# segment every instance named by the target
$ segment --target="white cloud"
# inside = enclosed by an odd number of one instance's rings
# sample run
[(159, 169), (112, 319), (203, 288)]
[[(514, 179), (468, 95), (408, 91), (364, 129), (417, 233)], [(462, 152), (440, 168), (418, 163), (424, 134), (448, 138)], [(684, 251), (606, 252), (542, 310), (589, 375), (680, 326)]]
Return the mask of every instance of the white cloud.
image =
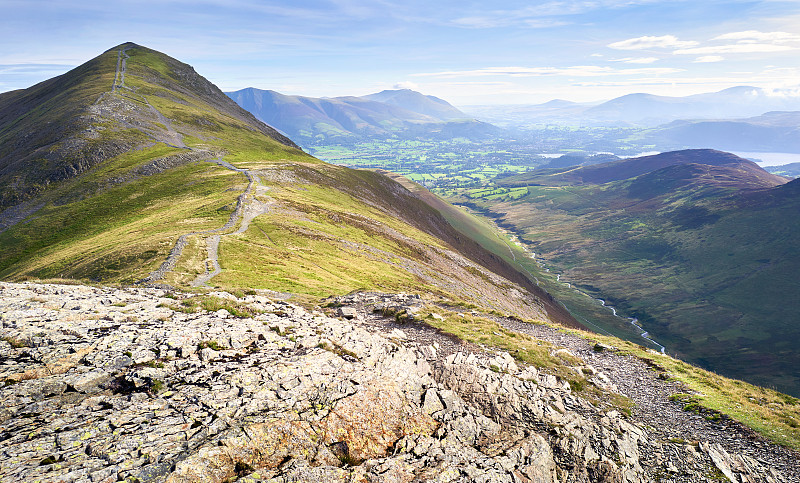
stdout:
[(785, 45), (781, 45), (752, 43), (740, 43), (738, 44), (731, 44), (715, 46), (701, 47), (675, 50), (673, 54), (705, 55), (739, 53), (766, 53), (779, 52), (791, 50), (798, 48)]
[(698, 45), (697, 41), (682, 41), (672, 35), (666, 35), (664, 36), (646, 36), (629, 39), (609, 44), (608, 47), (620, 50), (641, 50), (657, 48), (683, 48)]
[(748, 31), (732, 32), (715, 37), (711, 40), (733, 40), (746, 41), (769, 42), (778, 43), (800, 41), (800, 35), (784, 32), (762, 32), (754, 30), (750, 30)]
[(393, 88), (396, 89), (405, 89), (418, 90), (419, 88), (418, 84), (408, 81), (403, 81), (395, 84), (394, 84)]
[(631, 64), (651, 64), (658, 61), (660, 59), (656, 57), (642, 57), (640, 58), (630, 58), (616, 59), (616, 61)]
[(706, 56), (702, 56), (697, 58), (692, 62), (697, 63), (712, 63), (719, 62), (725, 60), (725, 58), (721, 56), (717, 55), (708, 55)]
[(481, 16), (471, 16), (458, 18), (451, 21), (452, 24), (460, 27), (480, 29), (490, 28), (505, 27), (520, 24), (529, 28), (539, 29), (542, 28), (549, 28), (569, 25), (569, 22), (561, 21), (548, 18), (523, 18), (512, 15), (500, 15), (494, 16), (485, 15)]
[(572, 66), (563, 68), (551, 67), (529, 67), (511, 66), (509, 67), (492, 67), (472, 70), (456, 71), (446, 71), (440, 72), (411, 74), (416, 77), (435, 77), (442, 78), (488, 76), (534, 77), (541, 76), (563, 76), (586, 77), (616, 75), (661, 75), (682, 72), (682, 69), (668, 68), (648, 68), (626, 69), (616, 69), (611, 67), (589, 66)]
[(800, 86), (796, 86), (792, 87), (763, 89), (763, 93), (769, 97), (790, 98), (796, 98), (800, 97)]

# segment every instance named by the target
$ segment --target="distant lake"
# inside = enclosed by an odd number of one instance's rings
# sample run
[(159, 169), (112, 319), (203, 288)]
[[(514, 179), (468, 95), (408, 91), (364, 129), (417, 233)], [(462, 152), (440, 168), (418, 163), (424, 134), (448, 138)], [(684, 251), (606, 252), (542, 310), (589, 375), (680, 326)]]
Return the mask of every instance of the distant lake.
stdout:
[(792, 163), (800, 162), (800, 154), (796, 153), (783, 153), (761, 152), (741, 152), (731, 151), (735, 154), (741, 157), (749, 159), (754, 161), (761, 166), (779, 166)]

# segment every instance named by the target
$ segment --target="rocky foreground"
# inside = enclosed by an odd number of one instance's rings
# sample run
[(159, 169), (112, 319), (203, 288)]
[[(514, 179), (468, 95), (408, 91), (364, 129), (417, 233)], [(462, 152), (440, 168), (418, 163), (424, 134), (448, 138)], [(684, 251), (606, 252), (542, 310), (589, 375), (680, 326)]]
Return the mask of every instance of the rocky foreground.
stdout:
[[(611, 408), (600, 409), (572, 391), (568, 383), (533, 367), (521, 367), (510, 355), (461, 344), (419, 323), (405, 331), (367, 309), (394, 304), (425, 311), (415, 297), (373, 295), (341, 310), (338, 319), (259, 295), (210, 294), (209, 300), (226, 301), (238, 309), (191, 312), (200, 297), (157, 289), (115, 289), (80, 286), (0, 283), (0, 402), (0, 481), (148, 482), (307, 481), (411, 482), (416, 481), (551, 482), (695, 481), (796, 482), (797, 468), (759, 455), (698, 436), (695, 441), (665, 437), (663, 431)], [(593, 381), (608, 389), (616, 385), (595, 367)]]

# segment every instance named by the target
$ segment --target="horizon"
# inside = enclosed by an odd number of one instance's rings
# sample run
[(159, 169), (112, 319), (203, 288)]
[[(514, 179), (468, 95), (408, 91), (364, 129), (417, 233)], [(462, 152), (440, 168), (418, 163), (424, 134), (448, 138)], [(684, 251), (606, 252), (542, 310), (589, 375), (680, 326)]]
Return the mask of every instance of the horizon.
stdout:
[(515, 0), (488, 7), (477, 3), (464, 5), (450, 0), (431, 5), (418, 1), (397, 3), (393, 0), (220, 1), (110, 2), (99, 4), (78, 0), (53, 5), (46, 2), (10, 0), (0, 24), (7, 40), (0, 43), (0, 92), (25, 88), (74, 68), (118, 44), (131, 41), (187, 63), (227, 93), (249, 87), (311, 97), (335, 97), (366, 94), (387, 89), (408, 88), (447, 100), (456, 106), (540, 104), (555, 99), (595, 103), (634, 93), (680, 97), (745, 85), (769, 90), (792, 88), (800, 96), (800, 67), (795, 63), (800, 45), (800, 3), (783, 0), (651, 0), (543, 1), (534, 6)]

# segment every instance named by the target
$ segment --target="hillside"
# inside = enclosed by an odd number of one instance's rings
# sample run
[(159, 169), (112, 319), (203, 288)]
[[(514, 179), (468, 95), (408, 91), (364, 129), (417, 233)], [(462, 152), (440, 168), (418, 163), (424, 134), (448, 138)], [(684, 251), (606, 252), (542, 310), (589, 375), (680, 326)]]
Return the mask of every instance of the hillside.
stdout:
[(791, 163), (783, 165), (777, 166), (768, 166), (764, 168), (766, 170), (774, 174), (795, 178), (800, 177), (800, 162), (796, 163)]
[(794, 274), (798, 268), (796, 249), (800, 198), (795, 183), (765, 172), (752, 163), (729, 154), (706, 150), (676, 152), (540, 174), (532, 173), (497, 180), (498, 189), (467, 192), (462, 200), (497, 217), (498, 222), (514, 231), (561, 276), (561, 281), (573, 284), (602, 299), (626, 316), (636, 317), (650, 336), (668, 348), (668, 352), (720, 373), (800, 395), (800, 351), (790, 342), (800, 335), (795, 319), (799, 309), (795, 295), (800, 288)]
[(275, 127), (304, 146), (359, 141), (397, 137), (404, 139), (450, 139), (458, 137), (483, 138), (499, 131), (493, 126), (473, 120), (445, 101), (408, 90), (390, 91), (359, 97), (317, 98), (285, 95), (274, 91), (249, 88), (226, 94), (262, 121)]
[(739, 157), (734, 154), (707, 149), (692, 149), (665, 153), (583, 166), (569, 166), (562, 168), (536, 170), (521, 174), (504, 178), (499, 184), (505, 186), (545, 185), (551, 186), (601, 184), (628, 179), (654, 172), (666, 167), (692, 164), (721, 168), (720, 172), (728, 175), (708, 176), (717, 184), (733, 183), (733, 187), (751, 188), (762, 187), (767, 188), (788, 182), (786, 178), (768, 173), (753, 162)]
[[(59, 155), (60, 146), (82, 146), (100, 153), (65, 176), (53, 176), (37, 190), (22, 191), (29, 199), (0, 213), (0, 277), (17, 281), (28, 277), (80, 279), (106, 283), (133, 283), (260, 288), (315, 298), (362, 289), (397, 291), (427, 291), (467, 303), (479, 303), (533, 318), (549, 318), (571, 325), (578, 325), (550, 296), (502, 260), (453, 228), (439, 213), (393, 180), (376, 173), (328, 165), (303, 153), (291, 141), (257, 120), (186, 65), (157, 52), (132, 44), (124, 44), (89, 62), (97, 71), (88, 77), (83, 66), (48, 83), (61, 104), (71, 107), (72, 117), (60, 120), (66, 127), (63, 136), (46, 147), (59, 170), (72, 165), (68, 155)], [(4, 158), (4, 183), (20, 187), (38, 158), (11, 153)], [(47, 124), (41, 106), (32, 104), (18, 122)], [(18, 93), (0, 108), (5, 113), (24, 99), (35, 98), (39, 85)], [(41, 133), (34, 130), (24, 152), (33, 151)], [(73, 90), (63, 95), (58, 86), (73, 86)]]
[[(0, 209), (19, 203), (42, 191), (52, 184), (72, 178), (126, 152), (151, 149), (159, 145), (164, 152), (186, 151), (186, 137), (233, 128), (260, 134), (279, 151), (296, 145), (233, 103), (217, 88), (200, 76), (188, 65), (131, 44), (123, 44), (69, 72), (26, 89), (3, 93), (0, 97)], [(181, 122), (183, 132), (176, 131), (172, 125)]]

